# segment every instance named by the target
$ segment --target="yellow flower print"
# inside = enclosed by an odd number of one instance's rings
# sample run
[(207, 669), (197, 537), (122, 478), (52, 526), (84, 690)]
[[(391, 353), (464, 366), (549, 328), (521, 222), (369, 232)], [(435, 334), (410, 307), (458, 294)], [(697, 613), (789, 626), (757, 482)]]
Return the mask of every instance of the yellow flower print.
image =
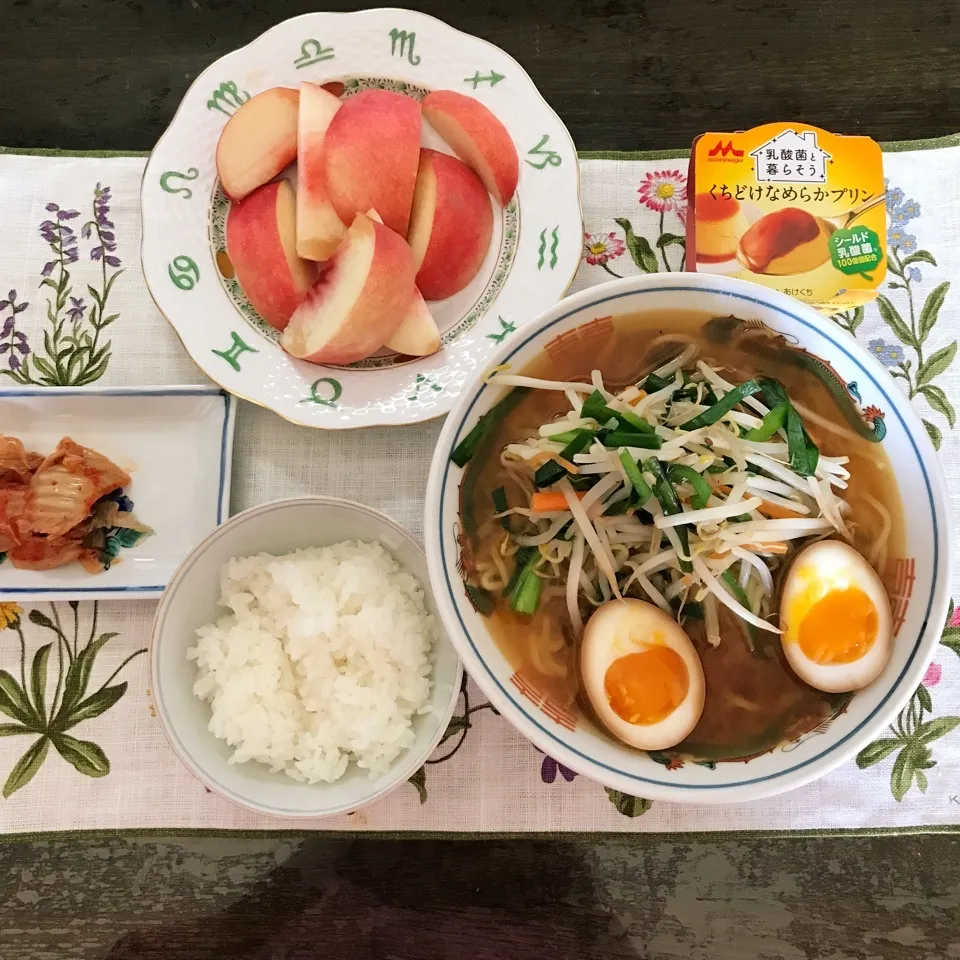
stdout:
[(10, 602), (0, 602), (0, 630), (8, 628), (14, 627), (18, 624), (23, 613), (23, 609), (18, 604)]

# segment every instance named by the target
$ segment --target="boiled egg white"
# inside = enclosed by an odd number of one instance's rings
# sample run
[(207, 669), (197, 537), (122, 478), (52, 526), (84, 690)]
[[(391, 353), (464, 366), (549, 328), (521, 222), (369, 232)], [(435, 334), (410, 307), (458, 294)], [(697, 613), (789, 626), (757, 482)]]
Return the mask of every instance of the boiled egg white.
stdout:
[(813, 687), (826, 692), (848, 692), (867, 686), (880, 674), (890, 658), (892, 647), (892, 617), (889, 599), (879, 576), (860, 554), (844, 542), (827, 539), (811, 545), (799, 553), (789, 570), (782, 589), (780, 608), (781, 641), (786, 659), (798, 677)]
[(586, 625), (581, 646), (581, 674), (583, 689), (599, 720), (616, 737), (631, 746), (646, 750), (659, 750), (674, 746), (687, 737), (697, 724), (703, 709), (705, 694), (704, 676), (700, 660), (690, 639), (676, 622), (652, 603), (630, 598), (606, 602), (596, 610)]

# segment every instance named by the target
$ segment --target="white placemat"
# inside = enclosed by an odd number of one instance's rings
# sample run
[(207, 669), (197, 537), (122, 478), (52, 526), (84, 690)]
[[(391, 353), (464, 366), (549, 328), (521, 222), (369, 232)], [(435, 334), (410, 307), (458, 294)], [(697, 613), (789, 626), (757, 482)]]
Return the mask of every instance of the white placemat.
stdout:
[[(206, 791), (176, 760), (153, 713), (145, 655), (154, 602), (0, 605), (0, 713), (0, 778), (9, 796), (0, 798), (0, 831), (7, 834), (91, 829), (248, 830), (310, 829), (431, 832), (899, 830), (960, 828), (960, 645), (960, 626), (946, 626), (942, 645), (919, 690), (887, 735), (835, 773), (802, 789), (760, 803), (712, 807), (668, 805), (611, 793), (542, 755), (490, 709), (472, 683), (467, 686), (446, 739), (417, 780), (360, 813), (318, 822), (268, 819), (240, 810)], [(105, 356), (100, 385), (201, 383), (203, 379), (148, 296), (139, 267), (138, 197), (143, 157), (36, 156), (0, 154), (0, 371), (12, 368), (38, 382), (73, 330), (87, 353), (75, 363), (93, 377)], [(885, 159), (889, 181), (891, 258), (904, 277), (889, 275), (883, 303), (840, 319), (901, 379), (939, 442), (954, 508), (960, 507), (960, 441), (954, 431), (954, 402), (960, 402), (960, 364), (954, 363), (960, 322), (960, 295), (949, 287), (960, 266), (960, 145), (953, 139), (892, 148)], [(422, 494), (439, 424), (326, 434), (291, 425), (266, 411), (241, 402), (237, 421), (232, 506), (234, 512), (273, 498), (309, 493), (349, 497), (382, 509), (419, 535), (422, 527)], [(686, 158), (590, 159), (582, 161), (582, 192), (587, 235), (574, 290), (641, 270), (625, 242), (627, 235), (645, 239), (660, 271), (681, 268), (683, 226), (675, 204), (685, 191)], [(86, 696), (107, 688), (99, 703), (120, 699), (81, 721), (53, 746), (16, 730), (10, 708), (11, 684), (29, 683), (36, 652), (59, 636), (79, 650), (112, 633), (95, 657)], [(59, 670), (54, 652), (47, 665), (47, 696), (52, 695)], [(59, 346), (46, 340), (57, 318), (66, 319)], [(110, 277), (119, 271), (103, 309), (92, 314)], [(650, 269), (636, 241), (629, 246)]]

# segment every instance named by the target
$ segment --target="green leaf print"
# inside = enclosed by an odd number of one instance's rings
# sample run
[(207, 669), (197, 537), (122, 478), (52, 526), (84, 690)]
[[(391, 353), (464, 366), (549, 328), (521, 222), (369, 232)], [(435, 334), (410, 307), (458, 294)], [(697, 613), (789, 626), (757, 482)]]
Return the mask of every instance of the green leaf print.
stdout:
[[(936, 766), (930, 744), (950, 734), (960, 726), (960, 716), (924, 717), (934, 712), (934, 701), (929, 688), (939, 683), (942, 675), (942, 667), (932, 662), (914, 694), (889, 728), (889, 736), (876, 740), (860, 751), (856, 758), (857, 768), (864, 769), (883, 761), (893, 754), (897, 754), (890, 775), (891, 793), (898, 802), (902, 801), (915, 782), (920, 792), (925, 792), (928, 785), (926, 771)], [(939, 642), (960, 654), (960, 627), (953, 626), (954, 606), (952, 600)]]
[(656, 242), (656, 246), (661, 249), (668, 246), (677, 245), (685, 248), (686, 242), (686, 238), (680, 235), (664, 232), (659, 237)]
[(624, 230), (626, 246), (635, 264), (646, 273), (656, 273), (659, 269), (656, 257), (648, 241), (643, 237), (636, 235), (630, 221), (624, 218), (615, 218), (615, 222)]
[(888, 298), (881, 294), (876, 298), (881, 317), (893, 331), (897, 338), (907, 345), (916, 349), (919, 345), (908, 327), (894, 306)]
[(0, 712), (31, 727), (35, 728), (39, 720), (25, 691), (9, 672), (0, 670)]
[(922, 421), (925, 428), (935, 449), (939, 451), (942, 441), (942, 433), (938, 427), (924, 418)]
[[(131, 661), (146, 652), (144, 648), (132, 652), (88, 695), (88, 690), (100, 651), (117, 633), (113, 632), (97, 633), (99, 606), (94, 602), (91, 618), (82, 638), (79, 604), (71, 601), (67, 606), (72, 613), (62, 617), (57, 604), (49, 603), (50, 615), (35, 608), (26, 613), (17, 605), (0, 603), (0, 634), (6, 628), (18, 634), (20, 642), (19, 682), (8, 671), (0, 671), (0, 711), (18, 722), (0, 725), (0, 736), (40, 734), (8, 773), (2, 796), (8, 797), (28, 784), (46, 761), (52, 744), (61, 757), (83, 775), (98, 778), (110, 773), (110, 762), (101, 747), (95, 743), (66, 734), (66, 730), (103, 714), (117, 703), (128, 690), (128, 682), (113, 682)], [(25, 623), (54, 634), (55, 640), (42, 644), (28, 658), (28, 638), (22, 629)], [(72, 622), (72, 629), (63, 626)]]
[(610, 801), (619, 812), (625, 816), (632, 818), (640, 816), (648, 811), (652, 805), (652, 801), (627, 794), (620, 791), (604, 788)]
[(902, 741), (898, 739), (881, 739), (871, 743), (857, 754), (856, 763), (860, 769), (864, 769), (885, 759), (902, 745)]
[(904, 258), (902, 262), (904, 267), (920, 262), (924, 262), (937, 267), (936, 259), (926, 250), (917, 250), (916, 252)]
[(934, 740), (944, 736), (956, 728), (960, 722), (960, 717), (939, 717), (921, 724), (918, 729), (916, 735), (918, 739), (924, 743), (928, 743)]
[(930, 332), (936, 324), (940, 310), (950, 287), (950, 282), (942, 282), (928, 296), (920, 313), (919, 324), (919, 339), (921, 343), (925, 342)]
[(55, 747), (62, 757), (84, 775), (95, 778), (107, 775), (110, 770), (110, 763), (102, 749), (92, 742), (79, 740), (65, 733), (54, 733), (51, 738)]
[(921, 365), (917, 374), (917, 385), (921, 386), (928, 383), (936, 377), (945, 372), (952, 362), (957, 352), (957, 342), (955, 341), (949, 345), (938, 350)]
[(408, 778), (408, 782), (412, 784), (417, 789), (419, 796), (421, 805), (427, 802), (426, 776), (425, 767), (421, 767), (412, 775)]
[(15, 792), (30, 782), (43, 764), (49, 750), (49, 739), (44, 735), (32, 745), (17, 762), (12, 769), (3, 787), (2, 794), (4, 798), (8, 798)]
[(919, 391), (927, 400), (932, 409), (944, 416), (947, 419), (951, 429), (955, 427), (956, 417), (955, 410), (942, 388), (934, 384), (924, 384)]

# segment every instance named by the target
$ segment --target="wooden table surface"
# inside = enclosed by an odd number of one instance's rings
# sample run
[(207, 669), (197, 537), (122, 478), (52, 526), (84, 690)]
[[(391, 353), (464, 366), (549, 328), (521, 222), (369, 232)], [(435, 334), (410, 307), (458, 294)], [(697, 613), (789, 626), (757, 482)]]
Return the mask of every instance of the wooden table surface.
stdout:
[[(83, 838), (0, 845), (0, 955), (6, 960), (82, 958), (420, 958), (661, 958), (858, 960), (960, 957), (960, 839), (945, 836), (817, 839), (726, 838), (710, 841), (632, 836), (619, 840), (442, 841)], [(655, 3), (650, 0), (432, 0), (411, 5), (498, 44), (522, 62), (583, 150), (683, 148), (703, 129), (737, 129), (773, 119), (797, 119), (882, 140), (932, 137), (960, 131), (960, 7), (946, 0), (858, 3), (685, 0)], [(0, 145), (147, 151), (162, 132), (191, 81), (206, 65), (279, 21), (317, 7), (294, 0), (0, 0)], [(357, 5), (332, 2), (325, 9), (351, 10)]]

